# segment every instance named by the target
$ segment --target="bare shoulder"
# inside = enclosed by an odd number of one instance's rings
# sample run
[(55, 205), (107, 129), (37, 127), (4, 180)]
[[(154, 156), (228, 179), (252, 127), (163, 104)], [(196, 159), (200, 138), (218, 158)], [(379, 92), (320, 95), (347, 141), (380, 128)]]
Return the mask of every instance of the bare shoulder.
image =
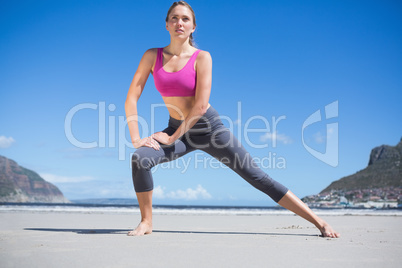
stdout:
[(212, 64), (212, 58), (209, 52), (204, 50), (201, 50), (197, 56), (197, 63), (200, 65), (208, 65)]
[(209, 52), (204, 50), (201, 50), (198, 55), (197, 58), (198, 59), (205, 60), (203, 61), (207, 60), (207, 61), (212, 59), (212, 58)]
[(154, 61), (157, 56), (157, 48), (151, 48), (147, 50), (146, 50), (143, 56), (143, 58), (150, 61)]
[(154, 66), (157, 56), (157, 48), (151, 48), (147, 50), (146, 50), (143, 55), (142, 58), (140, 65), (143, 69), (144, 70), (151, 71), (149, 72), (153, 73)]

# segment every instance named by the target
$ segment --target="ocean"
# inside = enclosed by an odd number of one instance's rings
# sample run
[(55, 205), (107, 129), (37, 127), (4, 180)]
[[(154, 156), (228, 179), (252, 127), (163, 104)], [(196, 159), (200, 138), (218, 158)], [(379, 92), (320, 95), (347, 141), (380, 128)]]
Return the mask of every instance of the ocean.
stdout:
[[(138, 205), (116, 204), (78, 204), (76, 203), (62, 204), (28, 203), (0, 203), (0, 212), (23, 212), (40, 213), (44, 212), (61, 213), (82, 213), (89, 214), (94, 213), (107, 214), (139, 214), (140, 212)], [(292, 215), (295, 214), (281, 207), (253, 207), (209, 206), (185, 206), (153, 205), (153, 214), (158, 215), (243, 215), (247, 216), (266, 215)], [(402, 208), (386, 209), (343, 208), (311, 208), (317, 215), (332, 216), (354, 215), (363, 216), (402, 216)]]

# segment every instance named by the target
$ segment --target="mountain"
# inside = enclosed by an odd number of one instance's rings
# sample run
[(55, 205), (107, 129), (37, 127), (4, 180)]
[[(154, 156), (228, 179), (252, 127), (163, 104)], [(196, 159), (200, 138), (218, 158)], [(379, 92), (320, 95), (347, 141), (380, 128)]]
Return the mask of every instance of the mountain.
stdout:
[(5, 157), (0, 155), (0, 202), (22, 202), (47, 203), (70, 203), (70, 201), (65, 198), (62, 193), (57, 187), (41, 178), (37, 173), (33, 171), (20, 166), (14, 161)]
[(320, 192), (320, 194), (336, 190), (347, 191), (381, 188), (402, 188), (402, 139), (396, 146), (383, 145), (372, 149), (369, 159), (368, 165), (365, 169), (361, 170), (354, 174), (342, 178), (333, 182), (327, 187)]

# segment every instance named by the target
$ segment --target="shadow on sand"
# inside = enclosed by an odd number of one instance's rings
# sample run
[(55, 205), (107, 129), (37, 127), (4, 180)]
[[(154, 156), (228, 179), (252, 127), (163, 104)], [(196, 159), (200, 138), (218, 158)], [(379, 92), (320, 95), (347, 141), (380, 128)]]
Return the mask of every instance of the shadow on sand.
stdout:
[[(253, 235), (276, 236), (300, 236), (313, 237), (319, 235), (307, 234), (303, 234), (281, 233), (267, 233), (245, 232), (230, 232), (208, 231), (188, 231), (166, 230), (153, 230), (153, 233), (181, 234), (194, 234), (217, 235)], [(132, 229), (79, 229), (57, 228), (24, 228), (24, 230), (31, 231), (57, 232), (72, 232), (78, 234), (125, 234)]]

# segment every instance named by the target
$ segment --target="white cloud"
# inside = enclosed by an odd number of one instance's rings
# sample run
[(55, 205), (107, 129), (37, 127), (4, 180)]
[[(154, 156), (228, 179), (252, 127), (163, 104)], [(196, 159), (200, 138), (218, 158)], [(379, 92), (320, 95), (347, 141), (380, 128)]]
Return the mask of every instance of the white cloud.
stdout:
[(279, 133), (275, 131), (274, 133), (268, 132), (261, 136), (260, 135), (260, 140), (264, 142), (268, 140), (270, 140), (275, 143), (278, 142), (278, 141), (283, 143), (284, 144), (289, 144), (292, 142), (291, 138), (283, 134), (279, 134)]
[(161, 186), (158, 185), (158, 186), (153, 189), (153, 196), (158, 199), (164, 199), (165, 197), (164, 191)]
[(334, 133), (334, 128), (331, 128), (331, 126), (328, 130), (328, 139), (332, 138), (332, 137)]
[(316, 143), (321, 144), (321, 143), (325, 142), (326, 138), (325, 136), (320, 133), (322, 132), (318, 132), (314, 134), (314, 139)]
[(45, 173), (38, 174), (47, 181), (53, 183), (77, 183), (90, 181), (94, 180), (94, 178), (90, 176), (78, 176), (74, 177), (66, 176), (62, 176), (53, 174)]
[(313, 135), (314, 137), (315, 142), (319, 144), (323, 143), (327, 140), (329, 140), (333, 137), (334, 131), (334, 129), (333, 128), (329, 128), (326, 136), (324, 135), (320, 132), (318, 132)]
[(167, 193), (165, 193), (164, 189), (160, 186), (155, 187), (153, 191), (153, 194), (155, 198), (162, 199), (166, 198), (171, 199), (177, 199), (192, 200), (207, 199), (211, 199), (212, 197), (205, 188), (204, 188), (200, 185), (198, 185), (196, 189), (186, 188), (188, 189), (184, 190), (179, 189), (175, 191), (171, 191)]
[(7, 148), (11, 146), (15, 141), (12, 137), (8, 137), (8, 138), (4, 136), (0, 136), (0, 148)]

